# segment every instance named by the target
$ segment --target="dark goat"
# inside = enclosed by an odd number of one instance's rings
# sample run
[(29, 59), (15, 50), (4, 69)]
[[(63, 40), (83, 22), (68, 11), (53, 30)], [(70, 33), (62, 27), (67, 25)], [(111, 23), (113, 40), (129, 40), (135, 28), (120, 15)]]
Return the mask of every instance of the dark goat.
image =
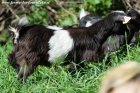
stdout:
[(25, 26), (25, 25), (19, 29), (15, 30), (12, 28), (10, 29), (19, 35), (17, 37), (15, 33), (15, 38), (17, 42), (14, 44), (14, 48), (11, 54), (9, 54), (8, 59), (10, 64), (16, 69), (18, 76), (18, 78), (22, 78), (25, 80), (29, 75), (33, 73), (34, 69), (39, 65), (41, 65), (50, 66), (55, 60), (63, 55), (69, 54), (68, 55), (65, 61), (69, 62), (73, 61), (77, 63), (79, 63), (82, 61), (96, 61), (100, 59), (100, 54), (99, 50), (102, 45), (110, 35), (114, 33), (117, 34), (123, 33), (120, 31), (120, 27), (122, 29), (124, 25), (123, 23), (128, 21), (131, 19), (123, 12), (113, 12), (108, 15), (108, 16), (101, 20), (97, 22), (93, 25), (89, 27), (85, 27), (71, 28), (64, 29), (56, 27), (48, 27), (40, 25), (29, 25)]
[(80, 18), (79, 22), (80, 20), (79, 25), (81, 27), (88, 27), (100, 20), (102, 19), (102, 18), (96, 15), (92, 14), (87, 14), (83, 8), (80, 12)]
[(78, 24), (82, 27), (88, 27), (100, 20), (102, 19), (102, 18), (93, 14), (89, 14), (85, 16), (80, 19), (80, 24)]
[(119, 48), (127, 43), (128, 44), (136, 42), (136, 38), (138, 37), (140, 28), (140, 15), (136, 10), (130, 9), (132, 10), (129, 10), (127, 14), (128, 16), (132, 17), (132, 18), (126, 26), (127, 26), (126, 29), (126, 37), (124, 33), (124, 35), (113, 35), (109, 37), (107, 41), (103, 44), (102, 48), (102, 52), (103, 50), (105, 55), (107, 52), (118, 50), (117, 49)]
[[(131, 19), (130, 21), (127, 25), (126, 29), (125, 29), (127, 36), (126, 38), (124, 33), (124, 35), (111, 35), (104, 43), (101, 49), (102, 53), (106, 54), (106, 53), (117, 50), (121, 46), (126, 44), (126, 40), (129, 45), (131, 42), (135, 42), (136, 41), (136, 37), (140, 34), (137, 33), (139, 33), (140, 25), (140, 14), (136, 11), (132, 9), (126, 14), (131, 17), (132, 17), (132, 21)], [(102, 19), (101, 17), (98, 17), (94, 15), (89, 14), (87, 15), (82, 17), (80, 21), (80, 27), (87, 27), (93, 24)]]
[(132, 36), (131, 34), (128, 40), (128, 44), (129, 43), (133, 42), (132, 43), (136, 42), (136, 38), (137, 38), (139, 34), (140, 36), (140, 31), (139, 33), (140, 27), (140, 13), (137, 11), (133, 9), (132, 9), (128, 11), (127, 15), (132, 17), (132, 21), (131, 19), (128, 25), (128, 28), (131, 32)]

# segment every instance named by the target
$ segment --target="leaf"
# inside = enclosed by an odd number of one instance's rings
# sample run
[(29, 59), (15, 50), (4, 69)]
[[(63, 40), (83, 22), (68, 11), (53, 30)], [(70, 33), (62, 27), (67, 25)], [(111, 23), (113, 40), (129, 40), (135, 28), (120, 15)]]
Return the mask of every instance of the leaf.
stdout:
[(85, 1), (93, 4), (98, 4), (102, 1), (98, 0), (87, 0)]
[(110, 0), (106, 0), (106, 6), (109, 8), (111, 5), (112, 4)]
[(60, 24), (64, 26), (72, 25), (73, 23), (72, 19), (70, 17), (67, 17), (63, 20), (62, 20)]

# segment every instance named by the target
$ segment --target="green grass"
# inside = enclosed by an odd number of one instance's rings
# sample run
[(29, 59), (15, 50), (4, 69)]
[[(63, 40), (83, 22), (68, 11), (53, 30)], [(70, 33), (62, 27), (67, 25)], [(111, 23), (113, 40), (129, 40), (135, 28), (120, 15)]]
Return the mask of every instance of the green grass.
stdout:
[(28, 78), (26, 83), (24, 84), (20, 83), (16, 78), (16, 74), (13, 68), (8, 64), (7, 60), (7, 56), (10, 52), (12, 48), (12, 45), (8, 43), (5, 46), (1, 46), (0, 49), (0, 92), (3, 93), (47, 93), (98, 93), (98, 91), (100, 87), (100, 81), (103, 76), (108, 69), (112, 67), (114, 67), (118, 65), (126, 60), (132, 60), (139, 61), (140, 63), (140, 49), (139, 44), (133, 47), (128, 46), (127, 50), (128, 49), (126, 54), (120, 53), (115, 53), (115, 52), (110, 54), (111, 56), (111, 64), (106, 64), (105, 61), (99, 63), (87, 65), (88, 66), (84, 68), (84, 74), (80, 74), (82, 73), (79, 71), (78, 71), (74, 74), (70, 74), (66, 69), (60, 66), (57, 67), (57, 68), (53, 66), (54, 67), (49, 68), (43, 67), (38, 67), (34, 74), (33, 74)]

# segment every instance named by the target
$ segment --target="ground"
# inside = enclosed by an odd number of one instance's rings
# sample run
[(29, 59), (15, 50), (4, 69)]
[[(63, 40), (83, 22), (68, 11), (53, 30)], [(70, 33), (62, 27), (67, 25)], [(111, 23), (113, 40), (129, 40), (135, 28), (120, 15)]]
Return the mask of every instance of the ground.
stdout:
[(110, 63), (106, 63), (105, 61), (93, 64), (90, 64), (83, 68), (83, 73), (79, 72), (81, 71), (76, 71), (76, 73), (71, 74), (71, 73), (67, 71), (64, 67), (59, 66), (55, 67), (53, 66), (50, 68), (42, 67), (38, 67), (34, 74), (31, 75), (24, 84), (23, 84), (16, 79), (16, 74), (13, 68), (9, 65), (7, 61), (7, 58), (8, 52), (9, 54), (12, 49), (12, 47), (11, 43), (7, 43), (6, 45), (2, 46), (0, 46), (0, 89), (1, 93), (45, 93), (98, 93), (101, 83), (101, 79), (105, 73), (106, 73), (109, 68), (114, 67), (127, 60), (132, 60), (139, 61), (140, 63), (140, 45), (139, 43), (132, 47), (128, 46), (127, 48), (127, 52), (126, 53), (122, 53), (114, 52), (110, 54), (111, 58), (110, 60), (111, 64)]

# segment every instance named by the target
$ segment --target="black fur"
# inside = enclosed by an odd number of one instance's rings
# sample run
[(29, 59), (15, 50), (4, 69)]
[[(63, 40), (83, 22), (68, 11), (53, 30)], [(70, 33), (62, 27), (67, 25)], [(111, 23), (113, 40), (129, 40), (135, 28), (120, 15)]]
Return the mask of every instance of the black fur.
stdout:
[(93, 24), (102, 19), (101, 17), (91, 14), (87, 15), (81, 18), (80, 21), (79, 26), (81, 27), (85, 27), (88, 21)]
[[(122, 32), (126, 32), (127, 36), (125, 38), (125, 33), (122, 35), (111, 35), (104, 43), (101, 49), (102, 52), (105, 56), (106, 54), (107, 53), (113, 51), (115, 51), (122, 46), (126, 44), (126, 40), (128, 44), (129, 44), (136, 41), (136, 38), (138, 35), (140, 27), (140, 14), (136, 11), (132, 9), (126, 14), (131, 17), (132, 17), (132, 21), (131, 19), (130, 22), (126, 25), (127, 27), (123, 30), (122, 28), (121, 31), (124, 31)], [(94, 18), (90, 20), (92, 21), (90, 22), (93, 24), (97, 22), (99, 20), (101, 20), (101, 17), (98, 17), (91, 15), (88, 15), (88, 18), (87, 16), (83, 17), (81, 21), (80, 22), (80, 26), (86, 26), (86, 24), (89, 20), (90, 21), (89, 19), (88, 21), (89, 16), (92, 16), (89, 18)], [(82, 21), (83, 19), (84, 21), (84, 22)], [(82, 24), (84, 25), (81, 25)]]
[[(38, 25), (29, 25), (20, 28), (19, 33), (18, 43), (14, 45), (14, 48), (11, 54), (9, 54), (8, 59), (11, 65), (17, 70), (18, 78), (22, 78), (25, 80), (29, 75), (33, 73), (34, 69), (39, 65), (50, 66), (51, 64), (48, 60), (49, 54), (48, 56), (49, 46), (48, 42), (53, 35), (54, 31), (45, 27), (46, 26)], [(124, 25), (122, 24), (123, 18), (127, 14), (123, 13), (114, 12), (112, 13), (103, 19), (97, 22), (93, 25), (91, 27), (85, 28), (87, 27), (69, 28), (64, 29), (67, 30), (74, 41), (74, 45), (73, 49), (69, 52), (67, 57), (65, 61), (68, 62), (75, 61), (73, 62), (79, 63), (82, 61), (96, 61), (100, 59), (101, 59), (100, 52), (100, 48), (106, 39), (112, 34), (120, 34), (123, 32), (119, 30), (124, 28)]]

